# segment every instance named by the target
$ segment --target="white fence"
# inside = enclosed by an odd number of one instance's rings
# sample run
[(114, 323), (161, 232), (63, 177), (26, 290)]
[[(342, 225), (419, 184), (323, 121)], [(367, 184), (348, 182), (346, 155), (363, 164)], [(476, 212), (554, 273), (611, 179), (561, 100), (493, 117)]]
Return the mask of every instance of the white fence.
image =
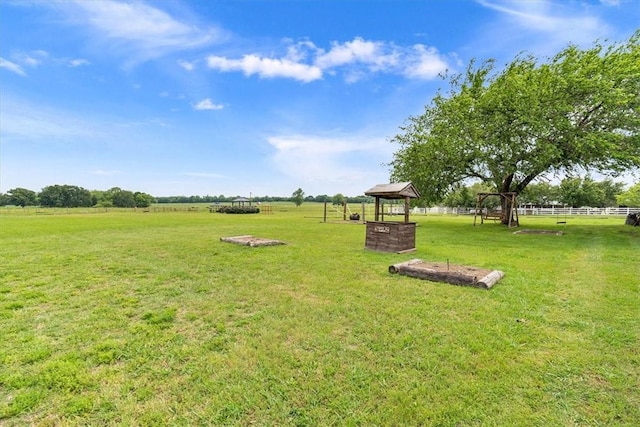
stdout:
[[(518, 207), (518, 215), (601, 215), (624, 216), (628, 215), (632, 213), (640, 212), (640, 207), (610, 208), (596, 208), (584, 207), (580, 208), (564, 207), (536, 208), (538, 207)], [(413, 214), (436, 214), (473, 215), (476, 209), (470, 208), (460, 208), (438, 207), (423, 208), (415, 207), (409, 211)], [(404, 206), (395, 206), (391, 208), (391, 214), (398, 215), (404, 214)]]

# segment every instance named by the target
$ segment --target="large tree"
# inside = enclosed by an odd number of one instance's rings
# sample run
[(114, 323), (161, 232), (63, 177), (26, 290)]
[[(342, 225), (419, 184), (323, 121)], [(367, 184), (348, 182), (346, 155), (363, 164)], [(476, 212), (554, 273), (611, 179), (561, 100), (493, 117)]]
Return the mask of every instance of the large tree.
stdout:
[(90, 191), (81, 187), (72, 185), (51, 185), (43, 188), (39, 195), (41, 205), (48, 207), (63, 207), (67, 208), (80, 207), (88, 207), (93, 206), (94, 202)]
[[(495, 61), (471, 62), (465, 73), (451, 77), (449, 93), (439, 92), (421, 115), (411, 117), (391, 141), (401, 145), (390, 164), (392, 181), (410, 180), (417, 186), (427, 203), (434, 203), (465, 181), (478, 180), (492, 185), (500, 192), (521, 192), (535, 179), (546, 174), (582, 173), (589, 170), (612, 174), (640, 167), (640, 30), (626, 42), (607, 45), (596, 43), (586, 51), (570, 45), (545, 63), (539, 63), (534, 57), (521, 55), (501, 70), (496, 70)], [(510, 209), (509, 200), (504, 200), (502, 209)]]
[(23, 188), (15, 188), (8, 191), (8, 204), (10, 204), (22, 207), (29, 206), (33, 206), (38, 204), (37, 193), (31, 190)]

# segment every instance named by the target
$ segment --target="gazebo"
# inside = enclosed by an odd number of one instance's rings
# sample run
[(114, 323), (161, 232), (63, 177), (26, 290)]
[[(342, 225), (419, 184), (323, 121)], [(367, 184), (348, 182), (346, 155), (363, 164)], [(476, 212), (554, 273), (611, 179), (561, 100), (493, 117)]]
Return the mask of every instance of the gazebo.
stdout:
[[(409, 222), (410, 199), (420, 197), (419, 192), (411, 182), (400, 182), (402, 183), (380, 184), (375, 186), (365, 192), (365, 195), (375, 197), (375, 212), (374, 221), (367, 221), (366, 226), (366, 237), (365, 248), (380, 251), (402, 253), (415, 251), (415, 238), (416, 222)], [(404, 200), (404, 221), (384, 221), (384, 207), (380, 199), (397, 200)]]
[(239, 197), (237, 198), (232, 200), (232, 206), (234, 206), (237, 202), (238, 206), (244, 206), (246, 202), (250, 207), (251, 205), (251, 200), (247, 198), (243, 197)]

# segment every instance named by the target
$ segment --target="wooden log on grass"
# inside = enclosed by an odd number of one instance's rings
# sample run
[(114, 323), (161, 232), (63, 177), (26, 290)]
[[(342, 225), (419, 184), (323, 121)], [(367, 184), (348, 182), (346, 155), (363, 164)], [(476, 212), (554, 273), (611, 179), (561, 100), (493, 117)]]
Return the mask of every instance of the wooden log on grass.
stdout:
[(504, 276), (503, 272), (498, 270), (494, 270), (482, 278), (477, 282), (478, 287), (481, 287), (485, 289), (490, 289), (494, 285)]
[(399, 273), (402, 268), (410, 266), (414, 264), (418, 264), (423, 262), (422, 260), (418, 259), (413, 259), (408, 261), (391, 265), (389, 268), (389, 272), (393, 274), (395, 274)]

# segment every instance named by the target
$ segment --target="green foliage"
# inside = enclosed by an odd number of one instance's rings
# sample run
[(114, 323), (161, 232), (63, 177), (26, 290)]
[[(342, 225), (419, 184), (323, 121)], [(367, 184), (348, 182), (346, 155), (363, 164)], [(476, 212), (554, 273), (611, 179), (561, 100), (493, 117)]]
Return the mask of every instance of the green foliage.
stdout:
[(465, 74), (451, 77), (449, 94), (438, 93), (422, 115), (408, 118), (408, 122), (392, 140), (400, 146), (391, 163), (393, 181), (413, 181), (427, 202), (437, 202), (460, 183), (470, 179), (480, 180), (494, 186), (500, 192), (521, 192), (536, 178), (546, 173), (566, 173), (594, 169), (603, 173), (640, 167), (640, 30), (624, 44), (613, 44), (607, 47), (597, 43), (586, 51), (571, 45), (542, 65), (532, 56), (520, 56), (500, 71), (495, 70), (494, 61), (487, 61), (479, 65), (472, 61)]
[(629, 188), (628, 190), (616, 196), (616, 199), (619, 205), (627, 206), (640, 207), (640, 183), (637, 183)]
[(537, 183), (531, 184), (519, 195), (519, 203), (524, 204), (530, 204), (538, 206), (546, 206), (556, 204), (560, 204), (575, 207), (580, 207), (584, 206), (604, 208), (605, 207), (614, 207), (619, 205), (616, 198), (623, 190), (624, 184), (607, 179), (599, 182), (594, 181), (590, 176), (584, 178), (572, 177), (563, 179), (560, 185), (556, 186), (546, 183)]
[(44, 207), (58, 207), (62, 208), (85, 207), (89, 207), (95, 205), (91, 192), (81, 187), (70, 185), (52, 185), (43, 188), (41, 192), (39, 193), (40, 205)]
[(346, 201), (346, 199), (344, 195), (340, 193), (336, 193), (332, 198), (332, 204), (335, 205), (339, 206), (343, 205)]
[(23, 188), (16, 188), (8, 191), (7, 195), (8, 197), (8, 204), (22, 207), (29, 206), (34, 206), (38, 204), (38, 200), (37, 195), (34, 191)]
[(304, 199), (304, 191), (300, 188), (297, 189), (297, 190), (293, 192), (292, 196), (292, 200), (296, 206), (297, 207), (298, 207), (303, 203)]
[(230, 206), (228, 205), (219, 206), (215, 211), (219, 213), (234, 214), (252, 214), (259, 213), (260, 211), (259, 207), (255, 206), (250, 206), (234, 205)]
[[(477, 198), (477, 193), (488, 193), (495, 192), (495, 189), (483, 183), (475, 183), (469, 187), (462, 186), (447, 194), (443, 201), (443, 206), (454, 207), (472, 208), (476, 206)], [(500, 205), (498, 198), (487, 198), (483, 204), (483, 207), (494, 208)]]
[(166, 308), (161, 310), (153, 311), (145, 313), (142, 317), (148, 324), (152, 325), (156, 325), (163, 326), (172, 323), (175, 319), (177, 310), (174, 308)]
[(152, 196), (146, 193), (139, 192), (135, 192), (134, 195), (135, 206), (145, 208), (143, 207), (148, 207), (155, 202), (155, 198)]
[(107, 196), (105, 196), (111, 200), (114, 207), (122, 207), (120, 208), (134, 207), (136, 206), (136, 202), (134, 194), (132, 191), (124, 190), (118, 187), (114, 187), (106, 191)]
[(518, 196), (518, 202), (522, 204), (538, 206), (547, 206), (556, 204), (560, 201), (559, 187), (546, 182), (539, 183), (533, 183), (528, 185)]

